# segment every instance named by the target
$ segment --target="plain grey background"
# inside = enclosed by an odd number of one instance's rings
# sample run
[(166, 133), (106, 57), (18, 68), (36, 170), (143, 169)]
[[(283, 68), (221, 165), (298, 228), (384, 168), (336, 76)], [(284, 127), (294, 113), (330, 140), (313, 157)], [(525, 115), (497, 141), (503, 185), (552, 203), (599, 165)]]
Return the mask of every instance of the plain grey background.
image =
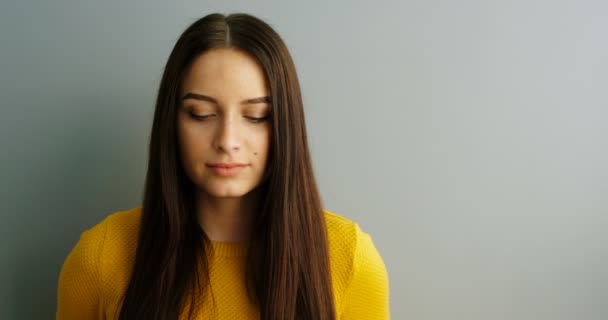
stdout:
[(0, 5), (0, 148), (1, 152), (0, 309), (1, 319), (47, 319), (54, 318), (57, 280), (62, 263), (82, 233), (109, 214), (140, 205), (155, 96), (164, 64), (177, 37), (188, 25), (209, 12), (248, 12), (266, 20), (282, 35), (294, 57), (301, 80), (314, 163), (326, 208), (358, 222), (372, 237), (389, 271), (391, 312), (394, 319), (514, 319), (608, 319), (608, 40), (608, 4), (604, 1), (519, 0), (515, 1), (450, 1), (426, 0), (381, 2), (321, 1), (78, 1), (58, 0), (54, 1), (3, 1)]

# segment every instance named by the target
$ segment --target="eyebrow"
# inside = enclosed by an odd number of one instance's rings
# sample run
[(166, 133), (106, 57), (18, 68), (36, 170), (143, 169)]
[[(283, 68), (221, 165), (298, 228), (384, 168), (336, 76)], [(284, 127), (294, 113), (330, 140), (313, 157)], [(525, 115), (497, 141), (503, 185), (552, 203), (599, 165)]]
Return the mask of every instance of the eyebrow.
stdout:
[[(189, 92), (181, 98), (183, 99), (181, 100), (192, 99), (203, 101), (207, 101), (215, 104), (219, 104), (217, 100), (211, 97), (206, 95)], [(269, 96), (263, 96), (265, 97), (260, 97), (256, 98), (248, 99), (241, 101), (241, 104), (249, 104), (266, 103), (270, 104), (271, 100)]]

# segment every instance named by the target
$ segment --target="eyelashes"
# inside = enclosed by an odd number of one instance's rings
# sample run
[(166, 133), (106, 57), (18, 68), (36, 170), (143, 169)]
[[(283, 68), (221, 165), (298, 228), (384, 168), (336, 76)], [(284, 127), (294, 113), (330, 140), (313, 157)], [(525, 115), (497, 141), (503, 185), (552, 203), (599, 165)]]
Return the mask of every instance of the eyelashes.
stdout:
[(198, 115), (191, 113), (189, 113), (189, 116), (193, 119), (197, 120), (198, 121), (203, 121), (208, 118), (214, 115)]
[(244, 117), (255, 123), (260, 123), (266, 121), (271, 117), (267, 116), (264, 116), (266, 117), (258, 117), (260, 118), (252, 117)]
[[(197, 121), (205, 121), (214, 116), (215, 116), (215, 114), (205, 115), (197, 115), (193, 113), (190, 112), (189, 115), (191, 118)], [(244, 118), (248, 119), (250, 122), (255, 123), (261, 123), (266, 121), (271, 118), (269, 117), (271, 116), (257, 117), (253, 117), (245, 116)]]

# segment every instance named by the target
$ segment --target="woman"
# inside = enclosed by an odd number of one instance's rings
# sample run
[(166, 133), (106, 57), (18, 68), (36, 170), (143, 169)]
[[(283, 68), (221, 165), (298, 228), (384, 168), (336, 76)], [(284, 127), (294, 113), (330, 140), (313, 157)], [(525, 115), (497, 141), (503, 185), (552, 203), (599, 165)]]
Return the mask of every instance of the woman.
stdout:
[(323, 209), (314, 177), (308, 146), (301, 94), (294, 64), (284, 43), (276, 32), (263, 21), (247, 14), (211, 14), (195, 22), (179, 38), (167, 62), (158, 93), (149, 148), (149, 161), (142, 207), (115, 213), (84, 233), (64, 263), (59, 279), (57, 319), (388, 319), (388, 281), (385, 266), (370, 237), (353, 222)]

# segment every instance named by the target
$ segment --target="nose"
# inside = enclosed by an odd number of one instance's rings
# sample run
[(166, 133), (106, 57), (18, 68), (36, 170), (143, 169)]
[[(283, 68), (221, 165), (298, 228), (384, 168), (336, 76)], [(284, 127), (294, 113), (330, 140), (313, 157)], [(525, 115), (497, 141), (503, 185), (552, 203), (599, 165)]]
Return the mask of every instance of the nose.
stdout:
[(214, 147), (219, 150), (227, 152), (234, 150), (239, 150), (241, 146), (240, 130), (238, 122), (226, 115), (220, 122), (218, 126), (214, 141)]

